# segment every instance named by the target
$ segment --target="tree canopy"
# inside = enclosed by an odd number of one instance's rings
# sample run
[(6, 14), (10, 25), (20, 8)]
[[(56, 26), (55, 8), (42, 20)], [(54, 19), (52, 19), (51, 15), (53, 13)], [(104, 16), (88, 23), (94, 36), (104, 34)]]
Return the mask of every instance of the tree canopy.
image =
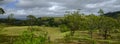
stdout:
[(4, 14), (5, 12), (1, 7), (0, 10), (0, 14)]

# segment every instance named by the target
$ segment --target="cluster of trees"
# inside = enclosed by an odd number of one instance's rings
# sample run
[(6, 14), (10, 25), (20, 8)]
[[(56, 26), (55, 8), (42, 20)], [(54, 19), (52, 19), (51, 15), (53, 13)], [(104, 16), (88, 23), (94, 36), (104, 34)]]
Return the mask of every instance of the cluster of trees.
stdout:
[[(98, 11), (99, 15), (92, 14), (88, 15), (80, 14), (80, 11), (79, 10), (71, 12), (67, 12), (64, 17), (59, 18), (55, 17), (38, 17), (38, 18), (33, 15), (28, 15), (26, 20), (20, 20), (16, 19), (12, 16), (14, 16), (14, 14), (10, 14), (6, 19), (1, 19), (0, 21), (1, 23), (5, 23), (9, 25), (25, 26), (33, 25), (31, 26), (35, 25), (42, 26), (42, 25), (49, 26), (54, 27), (52, 26), (58, 27), (59, 26), (63, 26), (60, 28), (66, 28), (65, 30), (68, 31), (69, 30), (66, 30), (67, 29), (69, 29), (71, 33), (71, 36), (73, 36), (76, 30), (83, 30), (88, 29), (90, 33), (91, 39), (92, 37), (93, 31), (97, 29), (100, 31), (98, 32), (101, 32), (103, 37), (105, 38), (103, 39), (107, 39), (107, 36), (110, 35), (110, 31), (117, 29), (119, 29), (120, 25), (120, 19), (119, 21), (120, 17), (120, 16), (119, 12), (120, 14), (119, 10), (118, 12), (109, 13), (105, 14), (103, 10), (101, 9)], [(0, 9), (1, 9), (0, 13), (1, 11), (1, 14), (5, 13), (1, 7)], [(9, 22), (6, 22), (7, 21)]]
[[(61, 17), (39, 17), (37, 18), (33, 15), (28, 15), (26, 18), (28, 19), (24, 20), (16, 19), (14, 18), (14, 14), (10, 14), (7, 18), (2, 18), (1, 17), (0, 22), (8, 25), (19, 26), (27, 26), (32, 24), (33, 25), (40, 26), (44, 25), (45, 26), (58, 27), (62, 22), (61, 18), (62, 19)], [(31, 22), (31, 20), (32, 20), (32, 21)], [(6, 21), (7, 21), (7, 22), (6, 23)]]
[[(31, 25), (35, 25), (42, 26), (42, 25), (54, 27), (52, 26), (57, 27), (62, 23), (61, 21), (61, 17), (38, 17), (38, 18), (33, 15), (28, 15), (26, 20), (15, 19), (14, 16), (14, 14), (10, 14), (10, 16), (9, 14), (7, 18), (0, 18), (0, 23), (7, 24), (5, 25), (9, 25), (13, 26), (11, 25), (16, 26), (27, 26), (33, 24)], [(1, 7), (0, 10), (0, 14), (4, 14), (5, 12)], [(56, 18), (57, 18), (57, 19), (56, 20)], [(31, 20), (33, 21), (30, 21)], [(6, 23), (6, 21), (7, 21), (7, 22)]]
[[(3, 23), (7, 24), (8, 25), (15, 25), (15, 22), (18, 26), (20, 24), (16, 23), (19, 21), (22, 22), (27, 21), (25, 23), (27, 24), (24, 24), (28, 26), (28, 27), (27, 31), (25, 31), (21, 34), (23, 35), (19, 35), (21, 36), (19, 37), (15, 40), (11, 39), (10, 43), (8, 42), (10, 44), (46, 44), (46, 41), (49, 42), (48, 39), (49, 41), (47, 34), (47, 32), (40, 30), (40, 33), (37, 33), (37, 36), (35, 32), (36, 30), (34, 29), (38, 29), (33, 27), (35, 25), (36, 25), (37, 18), (35, 16), (31, 15), (27, 16), (27, 20), (18, 20), (14, 18), (14, 14), (10, 14), (6, 19), (0, 19), (0, 22)], [(0, 14), (4, 14), (5, 12), (1, 7), (0, 10)], [(1, 29), (1, 26), (5, 26), (0, 24), (0, 32), (2, 28), (3, 29), (2, 27)], [(7, 22), (6, 23), (6, 21), (7, 21)]]
[[(103, 10), (101, 9), (98, 11), (99, 15), (91, 14), (87, 15), (83, 14), (80, 13), (80, 10), (75, 11), (71, 12), (67, 12), (64, 17), (58, 17), (60, 18), (56, 17), (38, 17), (38, 18), (33, 15), (28, 15), (26, 20), (19, 20), (14, 18), (14, 14), (10, 14), (6, 19), (0, 19), (0, 23), (4, 23), (8, 25), (23, 26), (29, 26), (29, 30), (25, 33), (27, 33), (26, 35), (24, 34), (22, 35), (27, 37), (30, 39), (23, 38), (21, 39), (25, 39), (29, 41), (29, 40), (31, 41), (26, 44), (33, 42), (32, 40), (34, 40), (33, 37), (34, 32), (33, 28), (34, 30), (33, 26), (36, 25), (40, 26), (44, 25), (47, 26), (56, 27), (61, 26), (59, 27), (63, 30), (62, 31), (66, 32), (64, 31), (70, 31), (70, 35), (73, 36), (74, 36), (75, 31), (82, 30), (87, 30), (91, 33), (89, 33), (91, 38), (93, 38), (93, 34), (94, 30), (99, 30), (99, 31), (101, 35), (102, 37), (103, 35), (103, 39), (107, 39), (109, 35), (110, 37), (111, 35), (110, 36), (111, 32), (112, 31), (113, 31), (117, 29), (120, 29), (119, 26), (120, 28), (120, 19), (119, 21), (120, 17), (120, 13), (119, 11), (117, 12), (109, 13), (105, 14)], [(1, 7), (0, 9), (0, 14), (4, 14), (5, 13), (3, 9)], [(38, 41), (45, 40), (47, 39), (42, 36), (39, 36), (41, 40)], [(46, 34), (42, 34), (45, 35), (46, 37)], [(30, 38), (28, 37), (29, 35), (30, 37)], [(37, 43), (38, 43), (40, 42), (35, 42)]]
[[(120, 25), (120, 23), (119, 21), (118, 23), (119, 19), (120, 16), (117, 16), (116, 15), (117, 19), (111, 16), (105, 14), (101, 8), (98, 12), (100, 14), (98, 15), (92, 14), (88, 15), (80, 14), (78, 9), (78, 11), (70, 12), (68, 12), (65, 16), (64, 20), (66, 23), (65, 24), (67, 28), (71, 31), (71, 36), (73, 36), (75, 32), (75, 31), (80, 30), (85, 30), (85, 29), (89, 30), (91, 38), (94, 36), (92, 35), (94, 30), (99, 30), (99, 31), (102, 37), (103, 36), (105, 40), (106, 38), (107, 40), (108, 36), (112, 36), (110, 35), (111, 31), (118, 29), (119, 29)], [(117, 15), (119, 15), (118, 13)], [(115, 17), (115, 14), (114, 15)]]

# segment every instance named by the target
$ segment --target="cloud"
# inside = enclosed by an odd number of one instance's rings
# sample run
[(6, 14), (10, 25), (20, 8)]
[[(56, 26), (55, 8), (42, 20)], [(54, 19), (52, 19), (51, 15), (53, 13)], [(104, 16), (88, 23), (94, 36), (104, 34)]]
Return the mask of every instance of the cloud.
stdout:
[(14, 1), (15, 0), (0, 0), (0, 5), (7, 4)]
[(40, 8), (49, 7), (51, 6), (47, 0), (19, 0), (19, 1), (16, 5), (17, 7), (24, 8), (29, 8), (40, 7)]
[(103, 7), (107, 5), (108, 6), (111, 4), (116, 2), (118, 0), (111, 0), (109, 1), (104, 2), (93, 4), (87, 4), (86, 7), (89, 8), (94, 8)]
[(17, 18), (19, 17), (22, 18), (28, 15), (32, 14), (38, 17), (45, 16), (63, 16), (65, 12), (66, 11), (70, 11), (78, 9), (81, 9), (81, 12), (87, 14), (93, 13), (97, 14), (97, 11), (100, 9), (102, 9), (106, 12), (116, 11), (120, 11), (119, 7), (120, 9), (120, 2), (119, 4), (120, 0), (3, 0), (5, 1), (0, 1), (0, 6), (2, 6), (2, 7), (11, 2), (13, 2), (18, 1), (16, 3), (10, 4), (8, 5), (15, 5), (15, 8), (9, 8), (11, 7), (5, 8), (4, 8), (6, 12), (6, 15), (13, 13), (14, 13)]

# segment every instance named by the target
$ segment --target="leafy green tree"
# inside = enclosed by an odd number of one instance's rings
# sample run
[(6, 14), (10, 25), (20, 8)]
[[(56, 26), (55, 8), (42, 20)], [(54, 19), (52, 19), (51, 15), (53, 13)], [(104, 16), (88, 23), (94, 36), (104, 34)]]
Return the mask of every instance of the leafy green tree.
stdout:
[(102, 35), (103, 34), (104, 39), (107, 39), (108, 36), (112, 36), (110, 34), (110, 31), (114, 30), (112, 29), (117, 29), (118, 28), (118, 24), (117, 20), (109, 17), (101, 16), (100, 20), (99, 21), (99, 27), (101, 30)]
[(19, 40), (20, 41), (15, 42), (15, 44), (45, 44), (45, 42), (46, 42), (48, 37), (47, 36), (47, 32), (43, 31), (40, 31), (39, 34), (35, 33), (36, 27), (35, 29), (33, 25), (35, 24), (36, 18), (36, 17), (32, 15), (28, 15), (27, 18), (28, 21), (26, 22), (29, 23), (28, 30), (24, 32), (23, 33)]
[(49, 20), (48, 22), (49, 18), (50, 17), (41, 17), (40, 20), (42, 22), (38, 22), (41, 24), (47, 26), (49, 26)]
[(19, 37), (21, 38), (16, 39), (18, 40), (13, 43), (16, 44), (44, 44), (48, 43), (48, 34), (47, 36), (48, 33), (44, 31), (40, 30), (40, 32), (38, 33), (34, 33), (37, 31), (34, 31), (38, 28), (32, 28), (33, 31), (32, 32), (28, 30), (23, 32), (21, 36)]
[(69, 29), (70, 29), (71, 35), (72, 37), (74, 35), (75, 31), (81, 29), (83, 25), (84, 22), (83, 21), (85, 20), (83, 14), (81, 14), (80, 15), (79, 10), (69, 13), (65, 14), (66, 15), (64, 20), (68, 23), (66, 24)]
[(31, 33), (30, 37), (31, 35), (30, 39), (30, 42), (33, 43), (34, 33), (33, 35), (34, 30), (33, 26), (36, 20), (36, 17), (32, 15), (28, 15), (27, 17), (28, 21), (27, 22), (29, 26), (28, 25), (28, 30), (26, 30), (30, 32), (28, 33)]
[(37, 22), (38, 27), (39, 26), (43, 25), (42, 17), (38, 17), (36, 22)]
[(54, 18), (53, 26), (54, 24), (55, 27), (59, 27), (58, 26), (63, 24), (62, 21), (63, 19), (58, 18)]
[(36, 17), (32, 15), (28, 15), (27, 18), (28, 21), (27, 22), (29, 26), (30, 26), (34, 25), (36, 21)]
[(119, 25), (118, 26), (118, 21), (117, 20), (110, 17), (108, 17), (104, 15), (104, 12), (101, 8), (98, 12), (100, 16), (99, 18), (99, 22), (97, 23), (99, 23), (99, 27), (100, 31), (102, 34), (105, 40), (106, 38), (107, 40), (108, 36), (112, 36), (110, 34), (110, 31), (114, 30), (112, 29), (117, 29)]
[[(109, 12), (104, 14), (104, 16), (109, 17), (116, 19), (119, 24), (117, 27), (120, 29), (120, 11), (117, 11), (113, 12)], [(117, 29), (112, 30), (116, 33), (120, 31)]]
[(49, 26), (53, 26), (54, 24), (54, 18), (51, 17), (48, 19), (49, 23), (48, 21)]
[(86, 19), (87, 21), (86, 20), (87, 24), (85, 24), (86, 26), (87, 29), (88, 27), (90, 34), (91, 38), (93, 38), (93, 31), (98, 28), (99, 16), (93, 15), (95, 14), (91, 14), (85, 17), (88, 19)]

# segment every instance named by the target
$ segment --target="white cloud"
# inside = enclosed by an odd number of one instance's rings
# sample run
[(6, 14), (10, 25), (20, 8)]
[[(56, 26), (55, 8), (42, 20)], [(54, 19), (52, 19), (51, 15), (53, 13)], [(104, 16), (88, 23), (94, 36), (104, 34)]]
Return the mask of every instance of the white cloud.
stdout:
[(19, 0), (19, 2), (15, 5), (19, 8), (28, 8), (41, 7), (42, 8), (51, 6), (47, 0)]
[[(15, 4), (16, 6), (16, 8), (12, 9), (8, 8), (10, 9), (3, 8), (6, 9), (6, 14), (10, 14), (13, 13), (16, 15), (14, 16), (21, 17), (26, 17), (24, 16), (32, 14), (38, 17), (43, 16), (63, 16), (65, 12), (66, 11), (70, 11), (78, 9), (81, 9), (81, 12), (84, 13), (88, 14), (91, 13), (95, 13), (95, 15), (100, 8), (104, 9), (105, 12), (116, 11), (120, 10), (119, 7), (120, 9), (120, 2), (119, 4), (120, 1), (118, 0), (20, 0)], [(3, 2), (9, 2), (14, 1), (16, 0), (7, 0)], [(6, 4), (4, 4), (0, 5), (1, 6)]]
[(51, 11), (58, 11), (66, 8), (61, 6), (56, 5), (52, 5), (54, 6), (47, 8)]
[[(116, 2), (118, 0), (111, 0), (109, 1), (101, 2), (101, 3), (89, 4), (85, 5), (86, 8), (95, 8), (99, 7), (108, 6)], [(112, 6), (111, 5), (111, 7), (112, 7)]]

